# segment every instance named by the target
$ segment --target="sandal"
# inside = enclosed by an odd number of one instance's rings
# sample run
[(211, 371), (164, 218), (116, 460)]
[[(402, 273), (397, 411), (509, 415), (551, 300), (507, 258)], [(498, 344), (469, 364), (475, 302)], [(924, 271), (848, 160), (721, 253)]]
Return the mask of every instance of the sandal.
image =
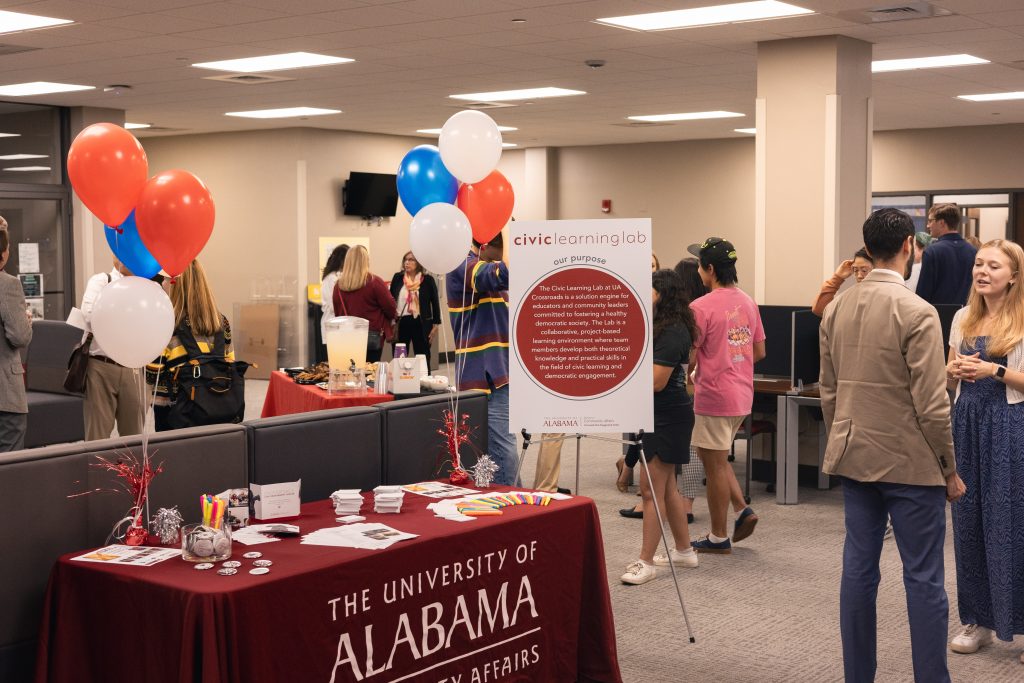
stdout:
[(632, 483), (633, 475), (633, 469), (625, 466), (624, 458), (619, 458), (616, 462), (616, 466), (618, 473), (616, 484), (617, 489), (621, 492), (627, 492), (629, 487)]

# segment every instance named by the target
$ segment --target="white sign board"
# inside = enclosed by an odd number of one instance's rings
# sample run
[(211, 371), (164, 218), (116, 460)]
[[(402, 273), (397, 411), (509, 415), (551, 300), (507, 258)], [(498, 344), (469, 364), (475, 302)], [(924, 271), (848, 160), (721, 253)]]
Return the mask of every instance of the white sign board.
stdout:
[(582, 433), (653, 431), (653, 373), (651, 348), (651, 219), (609, 220), (523, 221), (510, 223), (510, 431)]
[(27, 243), (23, 242), (18, 244), (19, 260), (18, 266), (21, 273), (40, 273), (40, 268), (39, 247), (38, 243)]

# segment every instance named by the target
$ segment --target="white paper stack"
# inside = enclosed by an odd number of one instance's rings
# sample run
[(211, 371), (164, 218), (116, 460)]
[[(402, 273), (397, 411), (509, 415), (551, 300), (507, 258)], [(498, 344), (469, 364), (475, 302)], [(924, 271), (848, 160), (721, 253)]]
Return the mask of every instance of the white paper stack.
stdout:
[(404, 496), (404, 492), (401, 486), (379, 486), (374, 489), (374, 513), (400, 513)]
[(359, 489), (344, 489), (333, 492), (331, 498), (337, 515), (344, 516), (356, 514), (360, 511), (363, 499)]
[(383, 524), (371, 523), (357, 523), (339, 527), (332, 527), (320, 529), (304, 536), (300, 542), (304, 544), (365, 549), (384, 549), (399, 541), (414, 538), (418, 535), (403, 532)]

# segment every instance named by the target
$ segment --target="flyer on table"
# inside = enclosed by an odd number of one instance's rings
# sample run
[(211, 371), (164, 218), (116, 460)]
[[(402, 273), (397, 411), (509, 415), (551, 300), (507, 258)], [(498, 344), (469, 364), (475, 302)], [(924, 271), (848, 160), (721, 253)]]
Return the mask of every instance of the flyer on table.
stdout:
[(520, 221), (510, 223), (510, 431), (582, 433), (653, 431), (653, 373), (651, 353), (651, 219)]

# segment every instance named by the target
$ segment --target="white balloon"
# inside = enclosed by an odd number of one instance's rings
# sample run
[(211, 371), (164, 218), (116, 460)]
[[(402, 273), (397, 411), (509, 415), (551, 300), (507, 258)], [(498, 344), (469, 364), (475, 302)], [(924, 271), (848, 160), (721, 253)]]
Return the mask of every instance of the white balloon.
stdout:
[(122, 365), (131, 368), (140, 368), (160, 356), (172, 336), (174, 327), (174, 313), (172, 303), (160, 285), (148, 279), (131, 276), (122, 278), (105, 286), (95, 301), (91, 317), (91, 326), (96, 340), (105, 354)]
[(472, 243), (472, 232), (470, 222), (463, 212), (454, 205), (445, 203), (433, 203), (424, 207), (415, 215), (410, 226), (410, 247), (418, 262), (430, 271), (445, 274), (457, 268), (467, 256)]
[(502, 138), (496, 123), (487, 114), (473, 110), (465, 110), (457, 113), (448, 119), (442, 128), (438, 145), (442, 161), (447, 169), (459, 180), (465, 183), (475, 183), (484, 179), (497, 165), (502, 152)]

